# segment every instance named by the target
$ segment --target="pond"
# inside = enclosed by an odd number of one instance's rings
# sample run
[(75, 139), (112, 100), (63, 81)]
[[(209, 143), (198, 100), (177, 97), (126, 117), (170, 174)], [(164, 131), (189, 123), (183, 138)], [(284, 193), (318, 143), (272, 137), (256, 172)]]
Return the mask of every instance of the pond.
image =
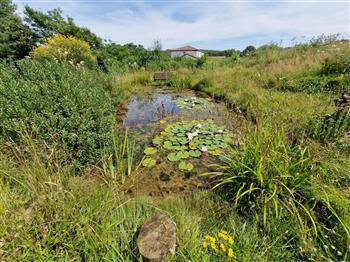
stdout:
[(219, 158), (229, 146), (235, 145), (242, 120), (241, 116), (228, 109), (223, 103), (214, 100), (204, 94), (191, 91), (176, 92), (174, 89), (160, 88), (147, 95), (136, 95), (130, 99), (123, 113), (117, 117), (120, 119), (119, 127), (127, 128), (131, 139), (136, 142), (136, 160), (142, 162), (137, 171), (132, 183), (132, 193), (163, 197), (170, 194), (191, 192), (196, 189), (206, 188), (210, 185), (209, 180), (199, 175), (209, 171), (215, 171), (210, 165), (214, 163), (220, 163)]

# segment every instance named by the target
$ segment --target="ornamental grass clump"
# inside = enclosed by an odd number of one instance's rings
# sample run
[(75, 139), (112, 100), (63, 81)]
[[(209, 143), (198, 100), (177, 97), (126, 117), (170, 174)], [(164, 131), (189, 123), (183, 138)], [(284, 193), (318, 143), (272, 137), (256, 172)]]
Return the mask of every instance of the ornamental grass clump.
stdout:
[(235, 253), (236, 248), (234, 238), (225, 231), (222, 230), (214, 236), (208, 235), (206, 235), (204, 240), (202, 244), (204, 251), (209, 253), (214, 254), (219, 257), (220, 257), (221, 260), (230, 261), (235, 260), (236, 258), (236, 251)]
[(230, 201), (232, 201), (239, 212), (248, 217), (255, 215), (264, 227), (267, 225), (268, 221), (271, 216), (282, 218), (287, 214), (293, 216), (304, 232), (313, 232), (317, 235), (317, 227), (314, 215), (309, 207), (313, 204), (308, 201), (311, 197), (309, 192), (311, 177), (315, 174), (315, 169), (306, 149), (299, 146), (293, 146), (288, 144), (285, 140), (285, 136), (282, 131), (275, 134), (265, 133), (253, 133), (238, 150), (231, 150), (225, 160), (225, 164), (217, 167), (223, 169), (219, 172), (208, 173), (209, 176), (216, 180), (216, 184), (215, 188), (219, 188), (222, 195)]

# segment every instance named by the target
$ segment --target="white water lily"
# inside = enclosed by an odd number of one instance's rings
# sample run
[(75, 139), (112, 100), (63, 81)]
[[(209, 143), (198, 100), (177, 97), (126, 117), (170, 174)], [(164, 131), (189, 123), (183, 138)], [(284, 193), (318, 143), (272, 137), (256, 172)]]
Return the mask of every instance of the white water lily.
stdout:
[(218, 129), (218, 133), (222, 134), (223, 132), (224, 131), (220, 129), (219, 131)]
[(183, 100), (186, 102), (188, 102), (188, 99)]
[(196, 100), (198, 98), (194, 97), (191, 97), (191, 100)]
[(197, 124), (196, 126), (197, 128), (201, 128), (203, 126), (201, 124)]
[(198, 136), (198, 130), (194, 131), (196, 132), (191, 133), (187, 133), (187, 136), (190, 141), (195, 137)]
[(203, 146), (201, 148), (202, 153), (203, 152), (204, 152), (208, 151), (207, 147)]

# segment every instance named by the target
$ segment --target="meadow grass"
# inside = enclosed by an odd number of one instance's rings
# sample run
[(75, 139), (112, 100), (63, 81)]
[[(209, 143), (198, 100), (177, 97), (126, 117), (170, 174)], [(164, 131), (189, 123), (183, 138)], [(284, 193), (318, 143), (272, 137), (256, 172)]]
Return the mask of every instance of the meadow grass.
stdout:
[[(329, 44), (300, 45), (289, 49), (266, 48), (255, 55), (241, 58), (237, 61), (221, 60), (210, 61), (201, 69), (176, 69), (172, 83), (177, 89), (194, 88), (224, 101), (244, 114), (251, 121), (246, 130), (238, 150), (229, 154), (225, 177), (232, 185), (222, 192), (215, 190), (198, 191), (186, 196), (176, 195), (161, 199), (144, 196), (133, 197), (129, 195), (127, 185), (122, 183), (136, 167), (132, 143), (124, 135), (114, 140), (114, 152), (104, 166), (92, 166), (81, 175), (75, 173), (74, 166), (57, 162), (54, 152), (49, 153), (30, 139), (20, 145), (2, 141), (0, 151), (0, 261), (140, 261), (141, 257), (136, 247), (135, 237), (141, 224), (153, 214), (159, 212), (169, 215), (177, 225), (177, 248), (175, 254), (167, 258), (167, 261), (222, 261), (213, 253), (208, 252), (201, 246), (206, 235), (213, 235), (222, 230), (227, 231), (235, 240), (237, 261), (348, 261), (350, 254), (350, 193), (350, 158), (346, 152), (331, 143), (323, 143), (309, 136), (310, 122), (316, 118), (336, 111), (332, 101), (340, 94), (329, 92), (287, 92), (278, 88), (281, 81), (317, 75), (322, 69), (324, 60), (342, 53), (349, 53), (348, 41), (337, 41)], [(151, 91), (151, 71), (142, 70), (115, 76), (112, 83), (109, 75), (99, 80), (116, 104), (124, 103), (132, 93), (145, 93)], [(242, 197), (235, 187), (242, 188), (242, 181), (235, 185), (232, 177), (236, 176), (246, 176), (248, 181), (256, 174), (255, 186), (259, 189), (259, 195), (242, 202), (232, 200), (232, 195)], [(279, 212), (284, 204), (302, 200), (310, 215), (298, 204), (298, 212)], [(287, 189), (280, 183), (288, 182), (291, 174), (307, 183), (301, 186), (293, 184)], [(275, 207), (273, 202), (278, 202), (278, 215), (274, 214)], [(271, 202), (263, 200), (267, 196)]]

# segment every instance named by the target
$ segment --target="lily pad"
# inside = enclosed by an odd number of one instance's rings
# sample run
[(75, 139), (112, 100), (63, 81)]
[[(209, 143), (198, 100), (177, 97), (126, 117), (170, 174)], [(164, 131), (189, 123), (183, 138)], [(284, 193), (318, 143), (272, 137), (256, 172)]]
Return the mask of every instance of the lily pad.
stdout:
[(156, 153), (157, 151), (157, 149), (153, 147), (149, 147), (145, 149), (144, 152), (146, 155), (151, 155)]
[(173, 145), (170, 141), (165, 141), (163, 145), (164, 148), (166, 149), (170, 149), (174, 146)]
[(190, 152), (189, 150), (189, 155), (192, 157), (200, 157), (201, 156), (201, 152), (198, 150), (191, 150)]
[(182, 171), (191, 171), (194, 167), (191, 163), (183, 161), (182, 160), (179, 164), (179, 169)]
[(162, 138), (159, 136), (157, 136), (153, 138), (152, 143), (155, 145), (160, 145), (162, 142)]
[(151, 168), (152, 167), (156, 164), (156, 160), (152, 158), (148, 157), (150, 158), (146, 158), (142, 161), (142, 165), (145, 167)]
[(181, 157), (178, 153), (169, 153), (167, 157), (169, 161), (174, 162), (178, 161), (182, 158)]

